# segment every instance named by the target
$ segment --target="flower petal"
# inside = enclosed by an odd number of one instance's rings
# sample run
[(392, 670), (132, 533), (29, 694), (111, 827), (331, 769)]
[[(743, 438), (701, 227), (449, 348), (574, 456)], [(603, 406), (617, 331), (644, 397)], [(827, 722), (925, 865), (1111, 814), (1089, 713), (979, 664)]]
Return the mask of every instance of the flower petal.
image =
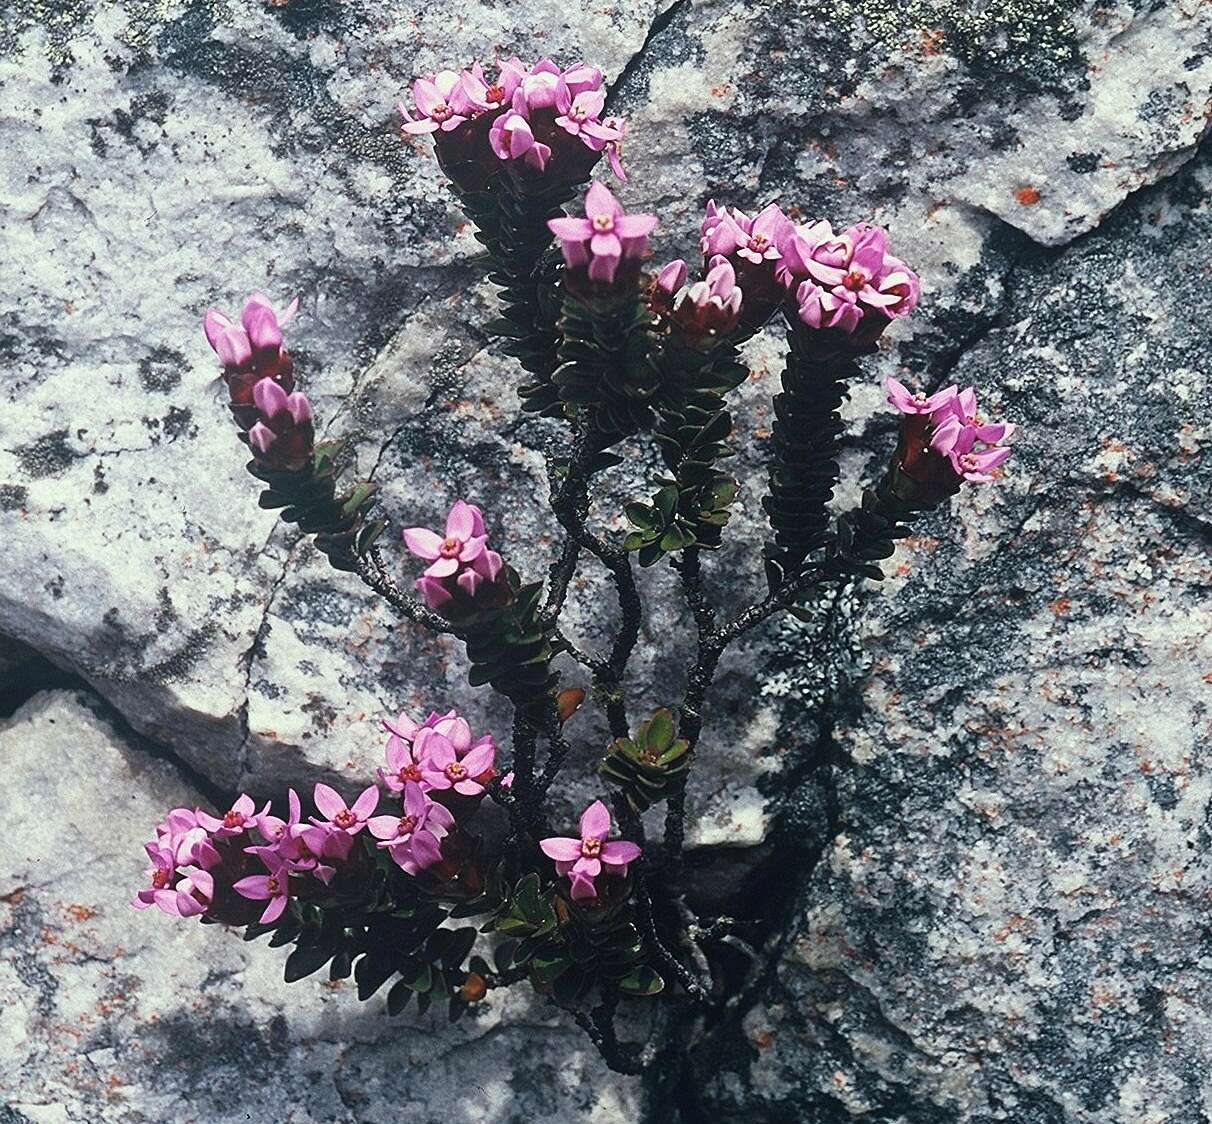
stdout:
[(611, 824), (609, 811), (606, 806), (600, 799), (590, 804), (584, 811), (580, 819), (579, 826), (582, 839), (592, 839), (603, 840), (609, 832)]

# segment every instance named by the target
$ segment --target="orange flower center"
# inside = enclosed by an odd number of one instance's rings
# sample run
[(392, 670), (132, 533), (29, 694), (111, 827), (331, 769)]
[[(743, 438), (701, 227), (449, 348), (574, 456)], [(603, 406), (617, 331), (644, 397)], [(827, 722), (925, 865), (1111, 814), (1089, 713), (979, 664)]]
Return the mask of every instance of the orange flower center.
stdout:
[(466, 778), (468, 774), (465, 766), (460, 762), (455, 761), (447, 765), (444, 770), (446, 777), (452, 781), (460, 781)]
[(588, 857), (595, 857), (600, 853), (602, 846), (602, 841), (595, 838), (582, 839), (582, 854)]

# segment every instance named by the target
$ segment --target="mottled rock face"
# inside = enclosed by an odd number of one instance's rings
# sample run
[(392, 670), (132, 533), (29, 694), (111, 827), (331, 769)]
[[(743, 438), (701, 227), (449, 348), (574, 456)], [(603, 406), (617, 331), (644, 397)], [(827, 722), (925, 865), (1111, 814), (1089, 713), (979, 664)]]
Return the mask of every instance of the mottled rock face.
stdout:
[[(557, 430), (516, 418), (517, 369), (485, 348), (491, 290), (424, 143), (400, 144), (391, 106), (413, 73), (499, 51), (599, 61), (631, 121), (625, 203), (659, 212), (658, 254), (687, 256), (707, 197), (751, 207), (771, 199), (844, 222), (874, 217), (924, 275), (923, 309), (895, 332), (852, 397), (842, 502), (851, 502), (891, 442), (876, 376), (977, 383), (991, 411), (1023, 427), (1007, 480), (922, 523), (884, 586), (838, 602), (822, 662), (801, 624), (770, 626), (722, 668), (711, 741), (691, 791), (700, 894), (762, 918), (771, 978), (700, 1040), (687, 1081), (651, 1091), (648, 1118), (779, 1121), (1132, 1122), (1200, 1120), (1209, 1046), (1205, 949), (1209, 715), (1208, 212), (1212, 14), (1196, 0), (1150, 4), (710, 3), (448, 7), (239, 3), (11, 5), (0, 28), (0, 530), (4, 544), (0, 634), (0, 675), (27, 690), (36, 653), (80, 676), (136, 731), (222, 789), (325, 775), (353, 788), (377, 764), (380, 715), (463, 700), (481, 726), (501, 720), (491, 701), (467, 694), (458, 648), (412, 633), (257, 509), (197, 322), (208, 303), (230, 308), (253, 286), (304, 297), (290, 347), (327, 433), (354, 437), (360, 471), (376, 473), (395, 524), (434, 523), (456, 493), (486, 504), (503, 552), (536, 576), (553, 552), (541, 451)], [(2, 1009), (13, 1111), (31, 1120), (284, 1116), (291, 1072), (318, 1091), (300, 1119), (637, 1119), (637, 1092), (609, 1079), (564, 1025), (523, 1000), (429, 1048), (423, 1078), (412, 1083), (381, 1017), (338, 990), (281, 984), (269, 951), (124, 911), (147, 829), (164, 803), (187, 796), (173, 772), (62, 695), (36, 702), (2, 733), (11, 780), (1, 889), (21, 1002)], [(781, 359), (774, 333), (750, 345), (752, 377), (738, 395), (745, 490), (733, 549), (712, 560), (717, 594), (738, 601), (757, 593), (763, 446)], [(663, 703), (687, 634), (666, 574), (654, 574), (636, 690)], [(609, 591), (586, 568), (571, 627), (593, 644), (611, 627)], [(156, 1059), (200, 1056), (194, 1087), (228, 1083), (241, 1107), (193, 1102)], [(67, 845), (20, 799), (25, 791), (72, 809)], [(468, 1050), (491, 1115), (474, 1117), (457, 1081)], [(617, 471), (604, 526), (647, 475), (640, 462)], [(119, 827), (98, 828), (96, 791), (130, 802)], [(600, 748), (600, 727), (578, 718), (577, 749), (586, 768)], [(783, 848), (768, 885), (745, 874)], [(60, 746), (77, 742), (88, 768), (64, 768)], [(59, 1072), (84, 1041), (89, 1068)]]

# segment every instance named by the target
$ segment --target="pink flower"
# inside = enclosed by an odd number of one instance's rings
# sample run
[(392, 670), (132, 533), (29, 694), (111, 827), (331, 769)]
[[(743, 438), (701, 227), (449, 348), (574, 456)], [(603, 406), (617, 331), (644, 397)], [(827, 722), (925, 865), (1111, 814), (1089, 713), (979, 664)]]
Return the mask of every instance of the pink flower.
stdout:
[(944, 453), (949, 453), (959, 445), (965, 445), (963, 452), (970, 451), (973, 442), (978, 440), (987, 445), (997, 444), (1009, 438), (1015, 430), (1015, 426), (1007, 423), (991, 424), (985, 422), (978, 410), (975, 388), (971, 386), (960, 392), (952, 385), (950, 395), (943, 399), (932, 413), (932, 422), (935, 427), (931, 441), (933, 447)]
[(502, 109), (511, 104), (514, 93), (525, 76), (525, 67), (515, 58), (500, 64), (498, 79), (489, 85), (478, 60), (468, 71), (462, 72), (461, 79), (463, 94), (473, 111), (490, 112)]
[(197, 916), (205, 912), (214, 896), (214, 879), (207, 871), (195, 869), (187, 872), (178, 870), (175, 856), (171, 850), (156, 843), (147, 843), (144, 848), (152, 862), (148, 875), (148, 885), (138, 892), (131, 904), (138, 909), (146, 909), (153, 905), (169, 915), (183, 917)]
[(379, 769), (378, 775), (382, 783), (393, 793), (403, 792), (408, 783), (420, 783), (422, 778), (421, 769), (421, 756), (415, 751), (413, 742), (393, 734), (388, 740), (386, 750), (387, 770)]
[(710, 267), (704, 279), (683, 288), (674, 299), (671, 320), (678, 332), (689, 342), (696, 345), (711, 344), (731, 332), (738, 324), (742, 302), (742, 293), (736, 282), (735, 272), (728, 259), (717, 255), (711, 259)]
[(791, 224), (776, 203), (769, 204), (753, 218), (736, 208), (720, 207), (709, 200), (700, 227), (702, 251), (708, 259), (718, 255), (725, 257), (734, 268), (737, 286), (744, 295), (740, 321), (748, 332), (757, 331), (785, 300), (785, 287), (780, 279), (782, 266), (779, 245), (783, 230)]
[(186, 872), (176, 887), (175, 913), (182, 917), (200, 916), (205, 913), (213, 901), (215, 889), (214, 877), (205, 870), (192, 869)]
[(610, 191), (601, 182), (594, 182), (587, 193), (585, 201), (585, 219), (565, 217), (549, 220), (548, 227), (560, 240), (564, 258), (570, 270), (587, 273), (589, 281), (610, 285), (614, 282), (621, 261), (628, 260), (638, 263), (647, 250), (647, 236), (657, 225), (657, 216), (647, 214), (627, 215)]
[[(506, 161), (521, 160), (534, 171), (542, 172), (546, 167), (551, 155), (551, 147), (536, 140), (529, 121), (515, 110), (500, 116), (493, 122), (489, 135), (489, 143), (494, 154), (500, 159)], [(515, 105), (518, 98), (515, 93)]]
[(300, 824), (291, 826), (289, 839), (281, 843), (276, 850), (276, 854), (285, 861), (290, 871), (310, 873), (325, 885), (330, 883), (336, 872), (335, 864), (348, 858), (354, 846), (354, 835), (329, 824)]
[(306, 395), (297, 391), (289, 394), (273, 379), (266, 378), (258, 381), (252, 391), (258, 419), (247, 432), (248, 445), (260, 458), (275, 465), (285, 467), (297, 464), (311, 456), (314, 443), (314, 431), (312, 407)]
[(429, 529), (415, 527), (404, 530), (403, 536), (408, 549), (414, 554), (431, 562), (416, 585), (427, 605), (434, 610), (448, 609), (457, 598), (463, 604), (474, 603), (489, 589), (496, 592), (503, 565), (500, 554), (486, 547), (487, 538), (482, 513), (479, 508), (459, 499), (451, 508), (446, 521), (444, 538)]
[(358, 834), (366, 824), (368, 817), (376, 810), (379, 800), (379, 791), (376, 785), (371, 785), (364, 789), (351, 807), (347, 806), (343, 798), (331, 787), (322, 783), (317, 783), (314, 790), (313, 799), (317, 808), (328, 820), (311, 817), (312, 824), (331, 828), (350, 835)]
[(145, 850), (152, 864), (147, 873), (148, 885), (139, 891), (131, 904), (138, 909), (145, 909), (154, 904), (167, 913), (179, 915), (176, 905), (176, 862), (173, 850), (155, 843), (150, 842), (145, 845)]
[(495, 758), (495, 746), (490, 739), (478, 744), (460, 760), (450, 739), (435, 732), (426, 740), (421, 768), (423, 781), (428, 789), (436, 791), (452, 790), (461, 795), (474, 797), (484, 791), (484, 786), (491, 777)]
[(449, 810), (426, 796), (418, 784), (410, 783), (405, 786), (402, 814), (373, 817), (368, 824), (371, 834), (378, 840), (377, 847), (388, 850), (395, 863), (414, 875), (418, 869), (434, 865), (442, 859), (439, 842), (454, 827), (455, 821)]
[(292, 299), (281, 312), (277, 312), (266, 295), (255, 290), (245, 301), (239, 326), (217, 309), (209, 308), (203, 316), (203, 329), (208, 342), (226, 367), (238, 368), (247, 363), (255, 352), (268, 352), (276, 356), (283, 342), (282, 328), (293, 318), (298, 308), (298, 297)]
[(267, 875), (255, 875), (242, 878), (233, 884), (233, 889), (243, 897), (253, 900), (267, 900), (268, 903), (259, 920), (261, 924), (269, 924), (278, 919), (285, 909), (289, 894), (289, 869), (284, 861), (262, 851), (260, 856), (268, 871)]
[(474, 107), (464, 86), (461, 74), (446, 69), (428, 78), (418, 78), (413, 84), (413, 98), (419, 116), (414, 119), (401, 101), (397, 107), (405, 122), (403, 129), (406, 133), (417, 135), (430, 133), (440, 130), (448, 132), (456, 128), (470, 117)]
[(716, 208), (713, 201), (709, 201), (707, 213), (701, 227), (704, 255), (720, 254), (727, 257), (734, 255), (758, 265), (768, 261), (776, 261), (781, 257), (776, 242), (780, 231), (788, 221), (777, 204), (771, 202), (753, 220), (737, 208)]
[(561, 87), (566, 87), (566, 81), (559, 67), (549, 59), (543, 59), (535, 63), (523, 78), (514, 95), (513, 102), (515, 111), (525, 114), (532, 110), (556, 107)]
[(624, 840), (606, 842), (611, 826), (609, 810), (600, 800), (588, 805), (580, 819), (580, 838), (552, 837), (540, 841), (541, 851), (554, 861), (558, 873), (570, 877), (571, 896), (576, 899), (591, 899), (597, 896), (595, 881), (600, 874), (626, 875), (628, 865), (640, 857), (641, 849), (636, 843)]
[(574, 97), (586, 92), (601, 90), (603, 83), (603, 74), (600, 68), (588, 66), (582, 62), (567, 68), (563, 73), (564, 84)]
[(993, 470), (1001, 466), (1010, 457), (1011, 449), (1002, 445), (978, 450), (970, 446), (970, 441), (961, 440), (947, 454), (954, 471), (967, 482), (974, 483), (990, 482), (994, 479)]
[(242, 313), (242, 325), (253, 351), (269, 351), (276, 354), (281, 347), (284, 339), (282, 329), (294, 316), (297, 311), (299, 302), (297, 296), (279, 313), (274, 308), (266, 295), (255, 290), (246, 300)]
[(455, 502), (447, 516), (444, 538), (425, 528), (415, 527), (404, 530), (403, 537), (406, 545), (413, 554), (432, 562), (425, 572), (427, 577), (440, 578), (452, 576), (460, 569), (460, 564), (473, 562), (485, 550), (486, 536), (482, 514), (478, 508), (459, 499)]
[(884, 380), (884, 386), (887, 392), (887, 401), (900, 412), (908, 414), (931, 414), (956, 395), (958, 389), (953, 385), (928, 396), (923, 392), (910, 392), (906, 386), (894, 378), (889, 377)]
[(252, 358), (252, 347), (246, 332), (242, 326), (235, 324), (225, 314), (214, 308), (209, 308), (203, 316), (203, 328), (206, 339), (225, 367), (239, 367)]
[(267, 801), (260, 813), (256, 813), (253, 799), (246, 794), (242, 794), (221, 819), (199, 810), (196, 814), (199, 826), (203, 827), (216, 838), (221, 839), (237, 836), (258, 828), (261, 817), (268, 813), (271, 804)]
[(588, 91), (572, 96), (565, 84), (558, 89), (556, 106), (560, 113), (555, 120), (557, 125), (573, 136), (579, 135), (588, 123), (596, 122), (605, 105), (605, 92), (601, 90)]
[[(1008, 437), (1015, 427), (1008, 424), (985, 425), (975, 415), (975, 393), (972, 387), (957, 394), (951, 386), (940, 406), (929, 415), (916, 409), (902, 410), (900, 435), (891, 466), (892, 480), (897, 493), (918, 506), (932, 506), (957, 493), (964, 483), (984, 483), (996, 478), (996, 471), (1010, 457), (1010, 447), (990, 443)], [(916, 406), (916, 395), (909, 399)], [(986, 446), (978, 449), (978, 441)]]

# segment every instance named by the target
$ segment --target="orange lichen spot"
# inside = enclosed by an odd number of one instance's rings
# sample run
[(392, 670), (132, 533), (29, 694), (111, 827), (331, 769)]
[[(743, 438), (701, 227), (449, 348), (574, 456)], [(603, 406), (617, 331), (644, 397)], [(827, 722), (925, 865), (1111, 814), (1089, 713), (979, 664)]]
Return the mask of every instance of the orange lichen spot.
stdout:
[(730, 84), (725, 83), (720, 85), (712, 87), (710, 92), (712, 97), (718, 98), (722, 98), (726, 96), (731, 92), (731, 88)]
[(1036, 204), (1040, 201), (1041, 195), (1038, 189), (1030, 186), (1024, 186), (1016, 191), (1015, 197), (1020, 205), (1027, 206), (1031, 206)]
[(1057, 599), (1050, 603), (1049, 608), (1056, 616), (1063, 616), (1068, 614), (1071, 610), (1072, 604), (1070, 599), (1062, 597)]
[(70, 905), (65, 907), (65, 911), (70, 918), (77, 922), (84, 922), (92, 919), (97, 916), (97, 911), (88, 906), (80, 905)]
[(946, 32), (942, 29), (927, 29), (922, 32), (922, 49), (924, 54), (928, 56), (935, 56), (941, 53), (941, 49), (946, 40)]

